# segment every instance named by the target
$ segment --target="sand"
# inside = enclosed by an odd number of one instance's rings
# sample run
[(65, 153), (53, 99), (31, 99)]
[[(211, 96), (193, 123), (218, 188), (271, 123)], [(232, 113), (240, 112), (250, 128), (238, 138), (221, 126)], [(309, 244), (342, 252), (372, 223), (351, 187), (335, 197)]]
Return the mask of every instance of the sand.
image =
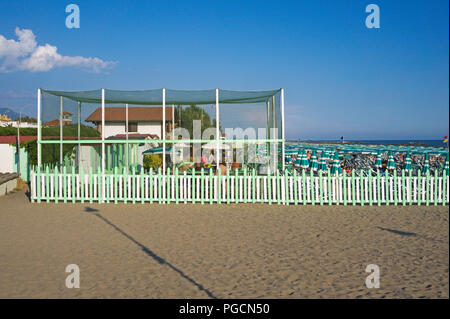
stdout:
[[(449, 208), (445, 207), (309, 206), (287, 206), (251, 204), (230, 205), (86, 204), (30, 203), (23, 191), (0, 197), (0, 298), (449, 298)], [(377, 264), (380, 269), (380, 289), (368, 289), (365, 285), (366, 274), (365, 269), (368, 264)], [(70, 289), (65, 287), (66, 267), (70, 264), (77, 264), (80, 269), (80, 289)]]

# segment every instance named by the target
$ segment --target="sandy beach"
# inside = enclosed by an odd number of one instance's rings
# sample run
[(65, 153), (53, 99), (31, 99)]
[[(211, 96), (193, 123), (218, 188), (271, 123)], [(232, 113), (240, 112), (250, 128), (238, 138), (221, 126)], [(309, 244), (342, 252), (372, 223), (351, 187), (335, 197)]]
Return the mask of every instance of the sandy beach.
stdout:
[[(23, 190), (0, 197), (0, 298), (449, 298), (449, 208), (445, 207), (309, 206), (287, 206), (250, 204), (240, 205), (228, 205), (88, 204), (30, 203)], [(80, 289), (67, 289), (65, 267), (70, 264), (77, 264), (80, 269), (81, 285)], [(377, 264), (380, 268), (380, 289), (368, 289), (365, 285), (367, 264)]]

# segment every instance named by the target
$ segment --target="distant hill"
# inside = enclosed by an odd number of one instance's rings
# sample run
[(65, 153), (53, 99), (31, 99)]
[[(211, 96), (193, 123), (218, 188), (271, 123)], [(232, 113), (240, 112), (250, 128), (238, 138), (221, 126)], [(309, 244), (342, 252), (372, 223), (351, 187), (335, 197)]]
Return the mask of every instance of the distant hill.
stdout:
[(14, 121), (18, 119), (20, 115), (16, 112), (8, 108), (4, 107), (0, 107), (0, 115), (5, 114)]

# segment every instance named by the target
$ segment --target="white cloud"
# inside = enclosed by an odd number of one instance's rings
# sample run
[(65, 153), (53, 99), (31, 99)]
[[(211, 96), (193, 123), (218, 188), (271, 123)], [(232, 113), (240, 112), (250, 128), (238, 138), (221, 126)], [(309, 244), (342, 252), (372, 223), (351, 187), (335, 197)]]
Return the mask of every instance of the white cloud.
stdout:
[(44, 72), (60, 67), (76, 67), (88, 71), (98, 73), (106, 69), (113, 67), (116, 63), (102, 60), (96, 57), (68, 56), (63, 56), (57, 52), (57, 47), (49, 44), (41, 45), (38, 46), (36, 41), (35, 36), (31, 30), (23, 29), (16, 27), (15, 31), (18, 41), (11, 39), (7, 39), (2, 35), (0, 35), (0, 73), (19, 71)]

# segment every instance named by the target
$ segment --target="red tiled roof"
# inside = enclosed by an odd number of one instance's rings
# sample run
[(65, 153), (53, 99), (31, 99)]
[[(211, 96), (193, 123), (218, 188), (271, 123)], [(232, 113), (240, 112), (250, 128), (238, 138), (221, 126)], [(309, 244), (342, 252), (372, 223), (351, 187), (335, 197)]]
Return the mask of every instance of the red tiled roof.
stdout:
[[(60, 125), (60, 121), (58, 120), (52, 120), (50, 121), (49, 121), (45, 123), (43, 123), (43, 126), (58, 126)], [(69, 120), (64, 120), (63, 118), (63, 125), (65, 125), (65, 123), (71, 123), (69, 124), (73, 123)]]
[[(162, 121), (162, 107), (128, 107), (128, 121)], [(105, 121), (108, 122), (125, 121), (126, 117), (126, 107), (105, 107)], [(86, 120), (86, 122), (101, 122), (102, 119), (101, 114), (101, 108), (97, 108)], [(172, 111), (173, 107), (166, 107), (166, 121), (172, 121)]]

